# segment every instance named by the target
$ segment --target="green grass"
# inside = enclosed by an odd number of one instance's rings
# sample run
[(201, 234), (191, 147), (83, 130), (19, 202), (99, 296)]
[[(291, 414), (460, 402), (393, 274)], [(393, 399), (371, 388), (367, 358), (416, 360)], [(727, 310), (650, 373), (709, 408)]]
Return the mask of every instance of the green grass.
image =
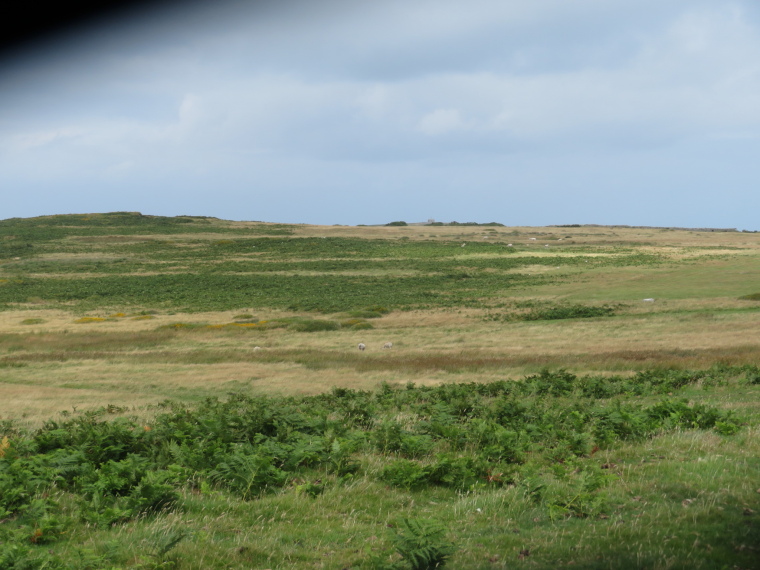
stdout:
[[(735, 329), (752, 331), (758, 271), (750, 236), (725, 235), (726, 245), (711, 245), (691, 235), (681, 247), (631, 231), (513, 230), (439, 227), (435, 237), (413, 227), (329, 230), (259, 223), (240, 224), (202, 217), (169, 218), (120, 213), (0, 220), (0, 316), (8, 316), (0, 340), (0, 384), (13, 407), (0, 422), (0, 569), (420, 568), (435, 560), (462, 569), (532, 568), (753, 568), (758, 566), (760, 378), (754, 335), (735, 335)], [(42, 419), (33, 406), (55, 410), (62, 398), (76, 407)], [(333, 380), (339, 386), (324, 394), (307, 383)], [(263, 396), (264, 388), (275, 394), (316, 393), (312, 396)], [(367, 341), (367, 352), (356, 351), (356, 341)], [(379, 349), (386, 340), (394, 340), (393, 351)], [(155, 323), (131, 321), (155, 316)]]
[[(760, 532), (756, 516), (760, 501), (752, 475), (760, 466), (757, 446), (760, 394), (757, 367), (716, 367), (705, 371), (645, 373), (634, 378), (578, 377), (561, 371), (540, 373), (518, 382), (449, 385), (433, 388), (383, 386), (377, 393), (341, 389), (310, 398), (267, 398), (236, 395), (225, 401), (210, 398), (196, 406), (164, 403), (150, 420), (123, 417), (124, 409), (117, 406), (55, 420), (30, 433), (5, 423), (0, 453), (3, 562), (7, 568), (201, 568), (300, 567), (407, 568), (431, 553), (446, 553), (453, 568), (485, 568), (527, 561), (541, 569), (573, 563), (585, 567), (699, 568), (752, 567)], [(722, 409), (740, 394), (745, 407), (741, 415)], [(700, 394), (698, 402), (682, 401), (681, 395)]]
[(607, 301), (640, 301), (645, 298), (654, 298), (658, 300), (669, 300), (726, 297), (739, 297), (752, 291), (760, 276), (755, 256), (735, 256), (728, 259), (672, 262), (640, 267), (620, 267), (611, 272), (593, 268), (575, 283), (568, 281), (558, 287), (552, 287), (557, 293), (565, 295), (568, 299), (603, 302)]
[[(597, 249), (601, 256), (555, 255), (544, 251), (519, 255), (503, 241), (471, 242), (464, 251), (459, 240), (396, 240), (349, 237), (295, 237), (291, 226), (261, 224), (237, 226), (214, 219), (194, 217), (167, 218), (130, 213), (117, 213), (2, 220), (0, 229), (0, 260), (5, 259), (0, 282), (0, 309), (34, 300), (52, 307), (73, 307), (85, 311), (105, 306), (132, 306), (151, 305), (185, 311), (225, 310), (246, 307), (333, 312), (361, 310), (374, 304), (391, 308), (481, 307), (518, 285), (534, 287), (568, 279), (562, 271), (611, 267), (640, 267), (660, 264), (660, 255), (618, 247)], [(536, 274), (534, 267), (551, 269), (551, 273)]]
[[(76, 308), (83, 311), (109, 306), (138, 307), (146, 305), (192, 312), (224, 310), (246, 307), (332, 312), (348, 311), (374, 304), (381, 304), (391, 308), (407, 308), (469, 306), (480, 306), (482, 297), (501, 295), (509, 288), (526, 282), (527, 278), (519, 276), (498, 276), (487, 274), (473, 277), (463, 274), (438, 274), (404, 277), (343, 276), (326, 274), (309, 276), (304, 275), (188, 273), (141, 276), (126, 275), (91, 278), (19, 278), (0, 284), (0, 306), (8, 307), (36, 298), (53, 307), (74, 303)], [(543, 280), (537, 276), (533, 282)]]

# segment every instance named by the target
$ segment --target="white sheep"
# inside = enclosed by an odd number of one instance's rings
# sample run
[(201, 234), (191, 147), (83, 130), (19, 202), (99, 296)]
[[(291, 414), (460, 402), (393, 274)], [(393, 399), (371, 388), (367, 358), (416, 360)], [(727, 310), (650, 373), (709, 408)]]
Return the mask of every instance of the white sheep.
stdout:
[(360, 343), (358, 344), (358, 348), (360, 351), (364, 351), (366, 349), (366, 345), (364, 343)]
[(259, 346), (255, 346), (253, 349), (253, 351), (257, 351), (261, 350), (261, 347)]
[(393, 343), (391, 342), (387, 342), (383, 345), (383, 349), (391, 349), (393, 345)]

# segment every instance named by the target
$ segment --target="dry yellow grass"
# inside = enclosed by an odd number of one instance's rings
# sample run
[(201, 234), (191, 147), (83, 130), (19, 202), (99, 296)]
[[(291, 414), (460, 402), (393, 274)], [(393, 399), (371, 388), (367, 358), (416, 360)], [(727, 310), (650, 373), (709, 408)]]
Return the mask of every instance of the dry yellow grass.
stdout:
[[(38, 423), (62, 410), (82, 409), (110, 404), (139, 408), (169, 398), (192, 401), (229, 392), (311, 394), (337, 386), (371, 390), (381, 382), (428, 384), (517, 378), (545, 367), (566, 368), (577, 373), (627, 373), (657, 366), (700, 368), (719, 362), (737, 364), (760, 363), (760, 312), (737, 297), (760, 290), (747, 290), (749, 284), (760, 283), (760, 234), (617, 228), (515, 228), (458, 226), (358, 227), (296, 226), (295, 236), (334, 236), (388, 239), (498, 240), (523, 248), (512, 255), (611, 256), (616, 252), (590, 249), (551, 251), (551, 243), (581, 246), (614, 246), (661, 255), (666, 262), (656, 266), (560, 269), (539, 265), (520, 268), (520, 272), (560, 272), (573, 278), (537, 287), (510, 290), (504, 308), (488, 310), (460, 309), (394, 312), (372, 321), (373, 329), (304, 333), (285, 329), (253, 330), (221, 328), (168, 331), (159, 328), (174, 323), (222, 325), (245, 313), (267, 320), (304, 314), (241, 307), (233, 311), (198, 313), (159, 313), (146, 320), (116, 306), (86, 315), (41, 308), (33, 303), (0, 313), (0, 418), (21, 418)], [(621, 303), (618, 317), (551, 321), (487, 321), (484, 316), (509, 311), (509, 303), (518, 300), (591, 304)], [(185, 236), (194, 240), (224, 239), (223, 233)], [(105, 236), (111, 239), (137, 240), (142, 237)], [(339, 320), (341, 315), (320, 315), (316, 317)], [(368, 345), (364, 353), (357, 351), (359, 341)], [(78, 323), (79, 318), (104, 319)], [(381, 349), (390, 340), (394, 349)], [(652, 296), (656, 302), (641, 301)]]
[(498, 240), (535, 246), (553, 242), (576, 245), (624, 245), (649, 246), (661, 249), (668, 246), (677, 248), (708, 247), (717, 250), (736, 247), (758, 249), (760, 245), (760, 234), (740, 232), (702, 232), (676, 229), (604, 227), (585, 226), (579, 227), (532, 227), (512, 226), (508, 227), (488, 226), (428, 226), (424, 225), (396, 226), (316, 226), (303, 224), (295, 226), (295, 235), (299, 237), (325, 237), (329, 236), (358, 237), (373, 239), (455, 239)]
[[(622, 373), (654, 366), (707, 367), (719, 361), (736, 364), (760, 362), (760, 317), (755, 313), (688, 313), (677, 316), (656, 313), (604, 319), (497, 323), (484, 321), (474, 312), (425, 312), (393, 313), (377, 321), (375, 330), (300, 333), (279, 329), (252, 333), (220, 329), (172, 333), (153, 346), (135, 347), (133, 333), (151, 334), (155, 321), (118, 320), (82, 325), (103, 335), (34, 333), (27, 338), (28, 346), (4, 355), (4, 361), (16, 364), (0, 369), (0, 398), (7, 403), (1, 417), (24, 417), (38, 422), (61, 410), (82, 409), (111, 404), (139, 407), (169, 398), (192, 400), (234, 392), (296, 394), (315, 394), (337, 386), (371, 390), (381, 382), (428, 384), (468, 381), (482, 382), (523, 376), (545, 367), (565, 368), (578, 373)], [(228, 322), (231, 316), (226, 313), (183, 315), (181, 320), (200, 322)], [(115, 345), (78, 351), (89, 342), (106, 342), (112, 335)], [(355, 347), (362, 341), (369, 347), (361, 354)], [(56, 315), (59, 328), (66, 323), (65, 315)], [(395, 344), (392, 350), (381, 349), (388, 340)]]

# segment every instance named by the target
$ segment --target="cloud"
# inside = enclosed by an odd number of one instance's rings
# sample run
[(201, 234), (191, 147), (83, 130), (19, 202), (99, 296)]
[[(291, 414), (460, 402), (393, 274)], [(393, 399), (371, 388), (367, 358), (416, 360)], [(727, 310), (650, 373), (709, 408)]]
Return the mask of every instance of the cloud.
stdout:
[[(14, 185), (120, 188), (136, 200), (158, 201), (157, 189), (176, 198), (180, 187), (236, 197), (247, 188), (273, 189), (259, 204), (287, 197), (281, 208), (309, 202), (304, 212), (318, 212), (318, 205), (304, 198), (311, 192), (343, 197), (359, 186), (398, 195), (398, 201), (418, 204), (421, 214), (434, 195), (466, 211), (458, 189), (465, 185), (486, 194), (514, 187), (543, 192), (572, 184), (576, 202), (597, 200), (605, 192), (631, 192), (635, 181), (653, 187), (679, 188), (667, 171), (667, 157), (687, 168), (690, 152), (699, 162), (692, 169), (706, 168), (705, 156), (719, 157), (703, 179), (718, 180), (721, 166), (744, 172), (751, 161), (736, 149), (760, 139), (760, 10), (747, 1), (674, 0), (670, 2), (607, 0), (472, 1), (391, 0), (383, 3), (292, 0), (288, 2), (221, 2), (115, 23), (48, 55), (40, 54), (0, 71), (0, 177)], [(700, 181), (683, 177), (683, 193)], [(721, 149), (733, 148), (734, 159)]]
[(437, 135), (444, 134), (464, 128), (465, 124), (460, 115), (459, 110), (448, 108), (446, 109), (437, 109), (423, 116), (418, 123), (417, 128), (422, 132), (428, 135)]

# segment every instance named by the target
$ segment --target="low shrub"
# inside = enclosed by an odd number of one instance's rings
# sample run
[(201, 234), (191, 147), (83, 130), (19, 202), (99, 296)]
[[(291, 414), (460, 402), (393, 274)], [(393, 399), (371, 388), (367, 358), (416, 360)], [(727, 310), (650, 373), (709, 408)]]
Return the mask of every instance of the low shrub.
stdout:
[(755, 371), (751, 371), (746, 374), (746, 382), (752, 385), (756, 385), (760, 384), (760, 372)]
[(438, 568), (442, 568), (457, 549), (453, 542), (446, 538), (446, 529), (440, 522), (432, 519), (414, 519), (404, 518), (399, 521), (393, 540), (394, 547), (403, 560), (408, 563), (412, 570), (432, 570)]
[(310, 332), (333, 331), (340, 329), (341, 325), (339, 322), (327, 320), (302, 320), (290, 324), (289, 329), (299, 332)]
[(355, 330), (366, 330), (374, 328), (372, 324), (367, 322), (363, 319), (359, 318), (353, 318), (348, 320), (340, 321), (341, 327), (350, 329)]
[(488, 480), (489, 468), (489, 463), (479, 456), (456, 456), (449, 454), (440, 454), (435, 462), (429, 469), (428, 481), (433, 484), (460, 490), (467, 490), (473, 488), (477, 484)]
[(615, 313), (618, 308), (609, 305), (601, 306), (588, 306), (576, 304), (577, 305), (561, 305), (545, 308), (537, 308), (521, 316), (521, 320), (531, 321), (534, 320), (554, 320), (584, 318), (592, 318), (609, 316)]
[(379, 476), (380, 480), (394, 487), (398, 487), (403, 489), (412, 490), (421, 488), (428, 484), (429, 480), (429, 470), (416, 461), (405, 459), (399, 459), (386, 464), (383, 468)]
[(755, 293), (753, 294), (749, 294), (738, 298), (741, 300), (760, 301), (760, 293)]
[(168, 470), (155, 470), (149, 458), (131, 453), (122, 461), (107, 461), (100, 469), (95, 469), (91, 466), (76, 479), (77, 486), (81, 487), (84, 500), (82, 504), (83, 517), (90, 523), (107, 526), (132, 519), (139, 516), (158, 512), (173, 507), (180, 498), (176, 489), (178, 483), (178, 472)]
[(315, 497), (323, 493), (325, 488), (323, 484), (314, 482), (308, 482), (297, 485), (295, 488), (297, 494), (305, 495), (311, 497)]
[(230, 490), (240, 497), (245, 500), (255, 498), (267, 490), (282, 487), (287, 480), (288, 474), (274, 466), (273, 458), (255, 453), (246, 453), (241, 451), (237, 453), (231, 453), (221, 458), (216, 468), (209, 473), (211, 481)]
[[(623, 441), (636, 441), (682, 430), (708, 430), (729, 438), (745, 425), (729, 411), (659, 393), (691, 387), (707, 378), (746, 385), (760, 380), (757, 366), (715, 367), (707, 371), (654, 370), (636, 377), (578, 377), (563, 370), (543, 372), (518, 380), (427, 386), (383, 384), (374, 392), (335, 388), (329, 393), (306, 397), (249, 396), (231, 393), (225, 401), (214, 397), (192, 406), (169, 402), (158, 404), (150, 420), (105, 416), (126, 411), (115, 405), (50, 422), (29, 433), (9, 422), (0, 423), (0, 566), (32, 567), (29, 550), (14, 545), (34, 546), (70, 540), (82, 521), (101, 530), (118, 523), (139, 524), (137, 520), (199, 501), (212, 494), (230, 501), (254, 499), (272, 491), (316, 497), (336, 486), (354, 487), (359, 474), (411, 494), (423, 505), (431, 496), (486, 497), (486, 488), (515, 484), (533, 508), (552, 519), (612, 516), (609, 483), (616, 478), (614, 464), (602, 464), (595, 452), (609, 449)], [(423, 523), (400, 523), (397, 551), (402, 561), (385, 560), (395, 568), (445, 564), (450, 546), (440, 528)]]
[(565, 466), (555, 468), (553, 481), (548, 481), (546, 487), (540, 491), (541, 500), (546, 507), (550, 518), (555, 519), (569, 517), (585, 518), (602, 514), (610, 508), (608, 496), (604, 488), (619, 477), (595, 464), (577, 464), (572, 462)]

